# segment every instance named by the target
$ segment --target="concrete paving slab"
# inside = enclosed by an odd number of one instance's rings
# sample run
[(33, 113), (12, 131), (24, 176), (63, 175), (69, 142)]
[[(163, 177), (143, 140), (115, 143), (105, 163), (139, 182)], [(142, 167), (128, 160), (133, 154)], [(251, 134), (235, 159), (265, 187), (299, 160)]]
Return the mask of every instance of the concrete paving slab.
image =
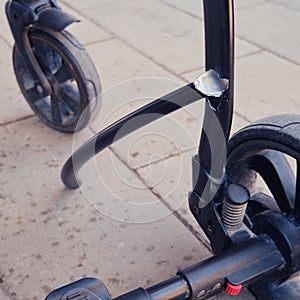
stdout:
[[(235, 58), (236, 60), (259, 52), (263, 50), (253, 45), (238, 38), (236, 38), (235, 47)], [(179, 75), (188, 82), (192, 82), (200, 75), (201, 75), (204, 70), (204, 66), (200, 67), (198, 67), (192, 70), (189, 70), (184, 72)]]
[(116, 3), (102, 9), (102, 6), (91, 9), (85, 10), (84, 13), (98, 23), (116, 35), (149, 58), (173, 72), (180, 73), (195, 67), (200, 64), (203, 57), (203, 44), (202, 40), (203, 34), (203, 29), (199, 21), (175, 9), (157, 1), (149, 3), (145, 0)]
[[(159, 2), (164, 3), (172, 7), (176, 7), (176, 8), (189, 14), (194, 17), (201, 18), (203, 18), (203, 1), (187, 0), (158, 0)], [(236, 9), (242, 9), (259, 4), (267, 2), (264, 0), (239, 0), (241, 1), (236, 1), (235, 0), (234, 5)]]
[(192, 150), (182, 153), (176, 156), (163, 158), (159, 161), (153, 162), (149, 162), (137, 168), (136, 170), (145, 183), (152, 189), (169, 205), (172, 210), (176, 211), (181, 208), (181, 212), (186, 220), (193, 226), (196, 233), (204, 239), (204, 236), (201, 230), (195, 221), (188, 208), (187, 203), (188, 195), (192, 190), (192, 157), (197, 154), (197, 147)]
[(178, 10), (189, 14), (190, 16), (198, 18), (203, 18), (203, 3), (202, 1), (186, 0), (157, 0), (160, 2), (165, 4)]
[(300, 93), (300, 89), (299, 85), (295, 84), (295, 78), (299, 78), (300, 74), (300, 68), (285, 60), (266, 52), (262, 52), (236, 61), (236, 81), (235, 85), (236, 91), (236, 100), (235, 107), (236, 111), (249, 120), (253, 121), (266, 116), (278, 113), (294, 113), (300, 111), (300, 104), (297, 97)]
[(250, 7), (245, 10), (240, 10), (237, 16), (236, 27), (236, 31), (239, 36), (260, 46), (265, 49), (300, 65), (300, 45), (299, 41), (300, 31), (299, 26), (300, 12), (296, 10), (292, 10), (280, 5), (272, 3), (268, 3), (257, 6)]
[(235, 111), (234, 110), (233, 121), (232, 126), (231, 135), (235, 133), (239, 130), (248, 125), (249, 125), (250, 122), (244, 116), (239, 113)]
[(0, 295), (1, 299), (6, 300), (10, 300), (8, 296), (0, 289)]
[(79, 0), (62, 0), (59, 2), (61, 2), (69, 6), (70, 6), (74, 7), (80, 11), (84, 10), (85, 9), (97, 7), (100, 5), (105, 9), (105, 7), (109, 7), (108, 6), (117, 4), (123, 2), (129, 2), (133, 0), (87, 0), (83, 1)]
[[(79, 23), (75, 23), (66, 29), (71, 33), (84, 45), (94, 43), (105, 40), (111, 38), (111, 34), (110, 34), (98, 26), (97, 26), (89, 20), (81, 15), (81, 14), (72, 9), (68, 6), (63, 3), (62, 2), (61, 6), (64, 11), (72, 15), (80, 20), (80, 22)], [(85, 0), (84, 3), (86, 2)]]
[(158, 77), (180, 81), (176, 76), (156, 64), (134, 50), (121, 41), (117, 40), (111, 40), (104, 43), (99, 43), (87, 46), (87, 49), (97, 69), (101, 79), (104, 91), (113, 86), (130, 80), (147, 77)]
[(1, 68), (0, 79), (1, 83), (0, 110), (0, 124), (2, 124), (25, 117), (29, 116), (33, 114), (31, 110), (27, 104), (20, 91), (17, 83), (15, 77), (12, 64), (12, 59), (11, 57), (12, 53), (12, 49), (5, 42), (0, 39), (1, 47), (0, 62)]
[[(183, 12), (175, 7), (167, 5), (163, 2), (154, 2), (150, 5), (141, 1), (133, 1), (129, 2), (123, 2), (119, 4), (111, 5), (103, 10), (101, 6), (88, 10), (83, 12), (96, 22), (123, 39), (136, 49), (160, 65), (171, 70), (177, 74), (181, 74), (185, 72), (199, 68), (204, 65), (203, 42), (203, 24), (199, 19), (191, 17), (185, 12)], [(257, 47), (241, 41), (237, 38), (237, 56), (243, 56), (253, 52), (257, 51)], [(177, 21), (174, 22), (175, 15)]]
[[(102, 213), (108, 217), (121, 222), (141, 223), (154, 222), (171, 214), (169, 210), (156, 199), (155, 195), (149, 192), (147, 187), (143, 183), (138, 176), (123, 163), (118, 157), (106, 150), (89, 163), (89, 166), (85, 167), (79, 177), (83, 179), (83, 183), (81, 187), (81, 191), (86, 199), (97, 209)], [(111, 199), (111, 201), (102, 201), (102, 199)], [(73, 145), (77, 144), (77, 138)], [(148, 198), (147, 193), (150, 193)]]
[(91, 56), (99, 73), (103, 89), (102, 102), (102, 107), (100, 113), (91, 125), (94, 131), (96, 132), (139, 107), (180, 87), (185, 84), (182, 80), (178, 79), (177, 76), (169, 72), (160, 66), (157, 65), (119, 40), (112, 40), (107, 42), (90, 45), (86, 48)]
[(238, 59), (239, 59), (246, 56), (251, 55), (261, 50), (260, 48), (253, 45), (236, 37), (235, 44), (235, 58)]
[(300, 10), (300, 1), (298, 0), (292, 1), (276, 0), (270, 0), (270, 2), (276, 3), (284, 6), (292, 10)]
[[(81, 191), (69, 191), (63, 188), (59, 178), (60, 167), (70, 149), (72, 138), (49, 130), (42, 125), (38, 126), (30, 120), (1, 127), (1, 173), (6, 175), (1, 178), (1, 210), (0, 214), (1, 232), (1, 255), (0, 260), (2, 280), (11, 299), (16, 300), (42, 299), (52, 289), (81, 277), (92, 276), (102, 278), (109, 287), (114, 296), (138, 285), (148, 286), (175, 274), (178, 269), (189, 265), (210, 255), (176, 218), (165, 215), (164, 207), (156, 196), (140, 183), (140, 188), (132, 187), (136, 175), (127, 169), (126, 182), (122, 182), (113, 173), (113, 166), (109, 150), (97, 157), (98, 175), (93, 167), (93, 162), (85, 167), (81, 175), (84, 179)], [(117, 200), (131, 206), (122, 212), (113, 210)], [(145, 207), (144, 216), (140, 215), (141, 211), (130, 212), (133, 202)], [(148, 203), (156, 209), (156, 216), (150, 214)], [(122, 163), (118, 162), (118, 170), (123, 173)], [(140, 218), (139, 224), (134, 224), (133, 218)], [(105, 176), (107, 181), (103, 182), (101, 176)], [(157, 218), (161, 212), (163, 217)], [(153, 222), (149, 223), (149, 215)]]
[(241, 9), (250, 8), (248, 7), (259, 5), (267, 2), (268, 0), (242, 0), (238, 1), (234, 1), (234, 7), (237, 9)]
[[(6, 18), (5, 9), (5, 5), (6, 1), (2, 1), (0, 7), (0, 26), (1, 30), (0, 32), (0, 36), (1, 50), (2, 48), (2, 42), (6, 42), (5, 43), (12, 47), (13, 43), (14, 43), (13, 40), (8, 23)], [(1, 57), (3, 52), (4, 51), (1, 51)], [(1, 40), (2, 37), (2, 41)]]

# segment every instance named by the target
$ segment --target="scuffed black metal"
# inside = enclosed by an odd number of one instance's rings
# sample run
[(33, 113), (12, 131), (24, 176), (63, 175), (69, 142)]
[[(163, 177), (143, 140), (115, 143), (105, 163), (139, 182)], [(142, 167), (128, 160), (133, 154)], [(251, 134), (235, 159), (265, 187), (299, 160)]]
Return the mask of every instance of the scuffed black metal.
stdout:
[[(71, 189), (75, 189), (79, 187), (80, 183), (78, 179), (78, 172), (85, 163), (94, 156), (113, 143), (134, 131), (162, 117), (204, 97), (194, 88), (193, 84), (190, 84), (185, 86), (158, 99), (126, 116), (100, 132), (89, 140), (82, 146), (74, 152), (72, 156), (67, 160), (62, 169), (61, 178), (66, 187)], [(124, 126), (133, 120), (136, 120), (133, 126)], [(126, 128), (121, 135), (120, 132), (120, 128)]]
[[(221, 124), (226, 142), (229, 137), (232, 120), (234, 95), (234, 13), (232, 0), (203, 0), (204, 8), (205, 36), (205, 65), (206, 71), (213, 70), (217, 72), (221, 78), (228, 79), (229, 83), (228, 89), (221, 98), (208, 97), (207, 101), (205, 117), (203, 123), (208, 125), (202, 127), (205, 128), (215, 127), (217, 125), (212, 122), (208, 112), (212, 110)], [(200, 162), (207, 171), (210, 172), (211, 162), (211, 150), (209, 140), (206, 133), (202, 132), (198, 153)], [(225, 165), (226, 149), (220, 149), (220, 172), (221, 174)], [(203, 189), (205, 178), (200, 178), (194, 190), (201, 196)]]
[[(216, 205), (221, 202), (226, 186), (225, 168), (227, 152), (227, 144), (230, 133), (233, 113), (234, 73), (234, 21), (233, 0), (204, 0), (205, 46), (206, 71), (213, 70), (221, 77), (228, 80), (228, 88), (220, 98), (211, 97), (207, 97), (203, 126), (198, 152), (199, 173), (194, 177), (193, 184), (193, 191), (190, 197), (190, 208), (194, 216), (210, 240), (214, 252), (218, 253), (227, 247), (228, 243), (228, 235), (222, 224)], [(194, 159), (193, 168), (196, 163)], [(197, 198), (199, 201), (197, 205)]]
[[(206, 66), (206, 70), (213, 70), (217, 72), (221, 78), (228, 79), (229, 83), (228, 89), (224, 92), (221, 98), (207, 97), (203, 127), (198, 153), (199, 162), (201, 167), (206, 172), (200, 172), (196, 182), (194, 184), (193, 194), (200, 199), (204, 199), (208, 206), (212, 202), (212, 206), (218, 200), (213, 198), (216, 191), (207, 191), (210, 176), (219, 179), (225, 177), (225, 169), (227, 150), (227, 143), (229, 136), (231, 127), (233, 110), (234, 76), (234, 23), (233, 0), (204, 0), (205, 44)], [(194, 215), (199, 223), (204, 223), (199, 220), (203, 218), (205, 224), (209, 223), (216, 223), (219, 217), (211, 215), (206, 215), (205, 211), (213, 213), (217, 209), (210, 209), (204, 210), (199, 205), (200, 215)], [(226, 235), (224, 231), (219, 238), (224, 241), (224, 247), (226, 244)], [(218, 189), (224, 190), (225, 181), (217, 187)], [(220, 245), (212, 245), (213, 247), (220, 250)], [(218, 149), (216, 157), (214, 149)], [(212, 166), (213, 160), (218, 161)], [(203, 228), (206, 232), (208, 228)], [(215, 137), (212, 140), (211, 136)]]

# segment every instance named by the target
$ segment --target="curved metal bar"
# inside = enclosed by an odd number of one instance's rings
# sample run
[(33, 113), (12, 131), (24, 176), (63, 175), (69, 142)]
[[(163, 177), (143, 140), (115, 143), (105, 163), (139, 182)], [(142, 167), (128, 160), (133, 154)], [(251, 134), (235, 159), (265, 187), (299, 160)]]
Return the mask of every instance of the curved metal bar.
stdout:
[[(106, 128), (93, 137), (73, 153), (73, 154), (66, 162), (63, 167), (61, 174), (61, 178), (66, 187), (70, 189), (75, 189), (79, 187), (80, 183), (77, 178), (77, 175), (82, 166), (91, 158), (96, 155), (101, 151), (123, 137), (148, 124), (160, 118), (185, 106), (203, 98), (204, 96), (195, 89), (193, 84), (189, 84), (175, 91), (170, 93), (135, 111)], [(130, 126), (129, 122), (135, 119), (134, 126)]]

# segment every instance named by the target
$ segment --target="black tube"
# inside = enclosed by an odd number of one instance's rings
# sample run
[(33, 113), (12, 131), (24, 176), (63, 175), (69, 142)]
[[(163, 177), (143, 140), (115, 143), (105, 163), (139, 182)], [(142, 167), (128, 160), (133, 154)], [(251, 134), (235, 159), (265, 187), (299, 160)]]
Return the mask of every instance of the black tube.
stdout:
[[(205, 49), (206, 71), (213, 69), (219, 74), (221, 78), (226, 78), (229, 82), (228, 90), (219, 98), (209, 97), (207, 99), (206, 107), (198, 153), (199, 160), (202, 167), (213, 177), (217, 179), (222, 178), (226, 161), (227, 142), (230, 134), (233, 113), (234, 93), (234, 21), (233, 0), (204, 0), (205, 44)], [(201, 197), (208, 179), (200, 174), (194, 188), (195, 192)], [(213, 148), (217, 149), (218, 154), (217, 157), (211, 157), (215, 151)], [(212, 145), (210, 136), (214, 137)], [(214, 164), (213, 171), (211, 166), (214, 159)], [(223, 131), (221, 137), (219, 127)], [(220, 135), (220, 141), (217, 140)]]
[[(156, 100), (149, 104), (144, 106), (106, 128), (93, 137), (73, 153), (73, 154), (66, 162), (63, 167), (61, 174), (61, 178), (66, 187), (70, 189), (74, 189), (78, 188), (80, 183), (77, 178), (77, 175), (82, 166), (91, 158), (96, 155), (105, 148), (127, 135), (161, 117), (177, 110), (185, 106), (203, 98), (204, 96), (195, 89), (193, 83), (187, 85)], [(130, 126), (132, 120), (136, 121)]]
[(120, 296), (112, 300), (151, 300), (151, 299), (148, 293), (142, 288), (139, 288), (130, 292)]
[(177, 275), (177, 276), (154, 286), (149, 288), (146, 290), (149, 295), (151, 300), (155, 300), (176, 299), (185, 299), (189, 297), (190, 295), (190, 289), (188, 284), (186, 280), (181, 276)]
[[(252, 240), (245, 244), (228, 250), (219, 255), (210, 258), (186, 269), (178, 272), (177, 276), (156, 285), (147, 289), (140, 288), (113, 299), (114, 300), (167, 300), (198, 299), (198, 297), (211, 297), (225, 288), (225, 279), (234, 278), (240, 278), (243, 283), (252, 284), (264, 276), (269, 276), (285, 265), (285, 261), (283, 257), (272, 241), (265, 237)], [(267, 260), (270, 264), (264, 264)]]
[[(249, 284), (261, 279), (261, 277), (276, 271), (285, 264), (285, 260), (273, 242), (269, 239), (265, 237), (260, 239), (254, 240), (239, 246), (236, 248), (225, 251), (218, 255), (210, 258), (198, 264), (177, 273), (181, 275), (188, 281), (191, 288), (191, 299), (193, 299), (200, 293), (204, 291), (212, 296), (220, 291), (220, 289), (224, 289), (225, 278), (231, 276), (237, 272), (243, 271), (240, 277), (241, 283), (245, 283)], [(270, 270), (269, 264), (261, 265), (257, 268), (255, 267), (255, 263), (260, 262), (264, 262), (267, 260), (271, 260), (273, 269)]]
[(232, 122), (234, 98), (234, 48), (235, 44), (234, 21), (234, 13), (233, 0), (203, 0), (204, 10), (205, 34), (205, 51), (206, 71), (213, 69), (219, 74), (221, 78), (226, 78), (229, 82), (229, 86), (227, 91), (220, 100), (213, 99), (211, 99), (211, 104), (213, 104), (215, 100), (217, 101), (216, 113), (219, 119), (223, 129), (226, 140), (229, 138)]
[(112, 300), (160, 300), (173, 299), (171, 300), (177, 299), (179, 300), (188, 298), (190, 294), (190, 290), (188, 285), (185, 279), (181, 276), (177, 276), (172, 278), (147, 289), (139, 288), (130, 292), (120, 296)]

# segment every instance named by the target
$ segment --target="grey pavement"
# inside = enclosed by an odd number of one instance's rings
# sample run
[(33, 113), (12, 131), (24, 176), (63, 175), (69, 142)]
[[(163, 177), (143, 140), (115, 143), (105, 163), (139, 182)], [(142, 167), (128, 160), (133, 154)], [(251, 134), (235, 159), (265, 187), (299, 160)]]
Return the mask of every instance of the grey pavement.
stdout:
[[(74, 136), (58, 133), (46, 127), (32, 113), (18, 88), (14, 75), (11, 59), (13, 41), (4, 16), (4, 3), (2, 3), (0, 22), (1, 65), (0, 82), (1, 91), (0, 114), (0, 292), (0, 299), (21, 300), (43, 299), (53, 289), (86, 276), (97, 277), (107, 285), (113, 297), (139, 286), (146, 287), (172, 276), (180, 269), (211, 256), (209, 243), (189, 212), (186, 198), (191, 189), (191, 158), (196, 153), (204, 108), (203, 103), (197, 103), (148, 126), (120, 141), (88, 163), (80, 174), (83, 184), (80, 190), (68, 191), (60, 181), (60, 169), (73, 150), (100, 129), (138, 107), (193, 80), (202, 73), (204, 65), (203, 22), (202, 4), (200, 0), (60, 0), (63, 9), (81, 19), (81, 23), (73, 25), (68, 29), (84, 44), (100, 75), (103, 89), (102, 110), (90, 126)], [(236, 5), (236, 63), (234, 131), (259, 118), (278, 113), (300, 113), (300, 84), (300, 0), (237, 0)], [(254, 299), (246, 290), (235, 299)], [(221, 294), (216, 299), (229, 299), (227, 295)]]

